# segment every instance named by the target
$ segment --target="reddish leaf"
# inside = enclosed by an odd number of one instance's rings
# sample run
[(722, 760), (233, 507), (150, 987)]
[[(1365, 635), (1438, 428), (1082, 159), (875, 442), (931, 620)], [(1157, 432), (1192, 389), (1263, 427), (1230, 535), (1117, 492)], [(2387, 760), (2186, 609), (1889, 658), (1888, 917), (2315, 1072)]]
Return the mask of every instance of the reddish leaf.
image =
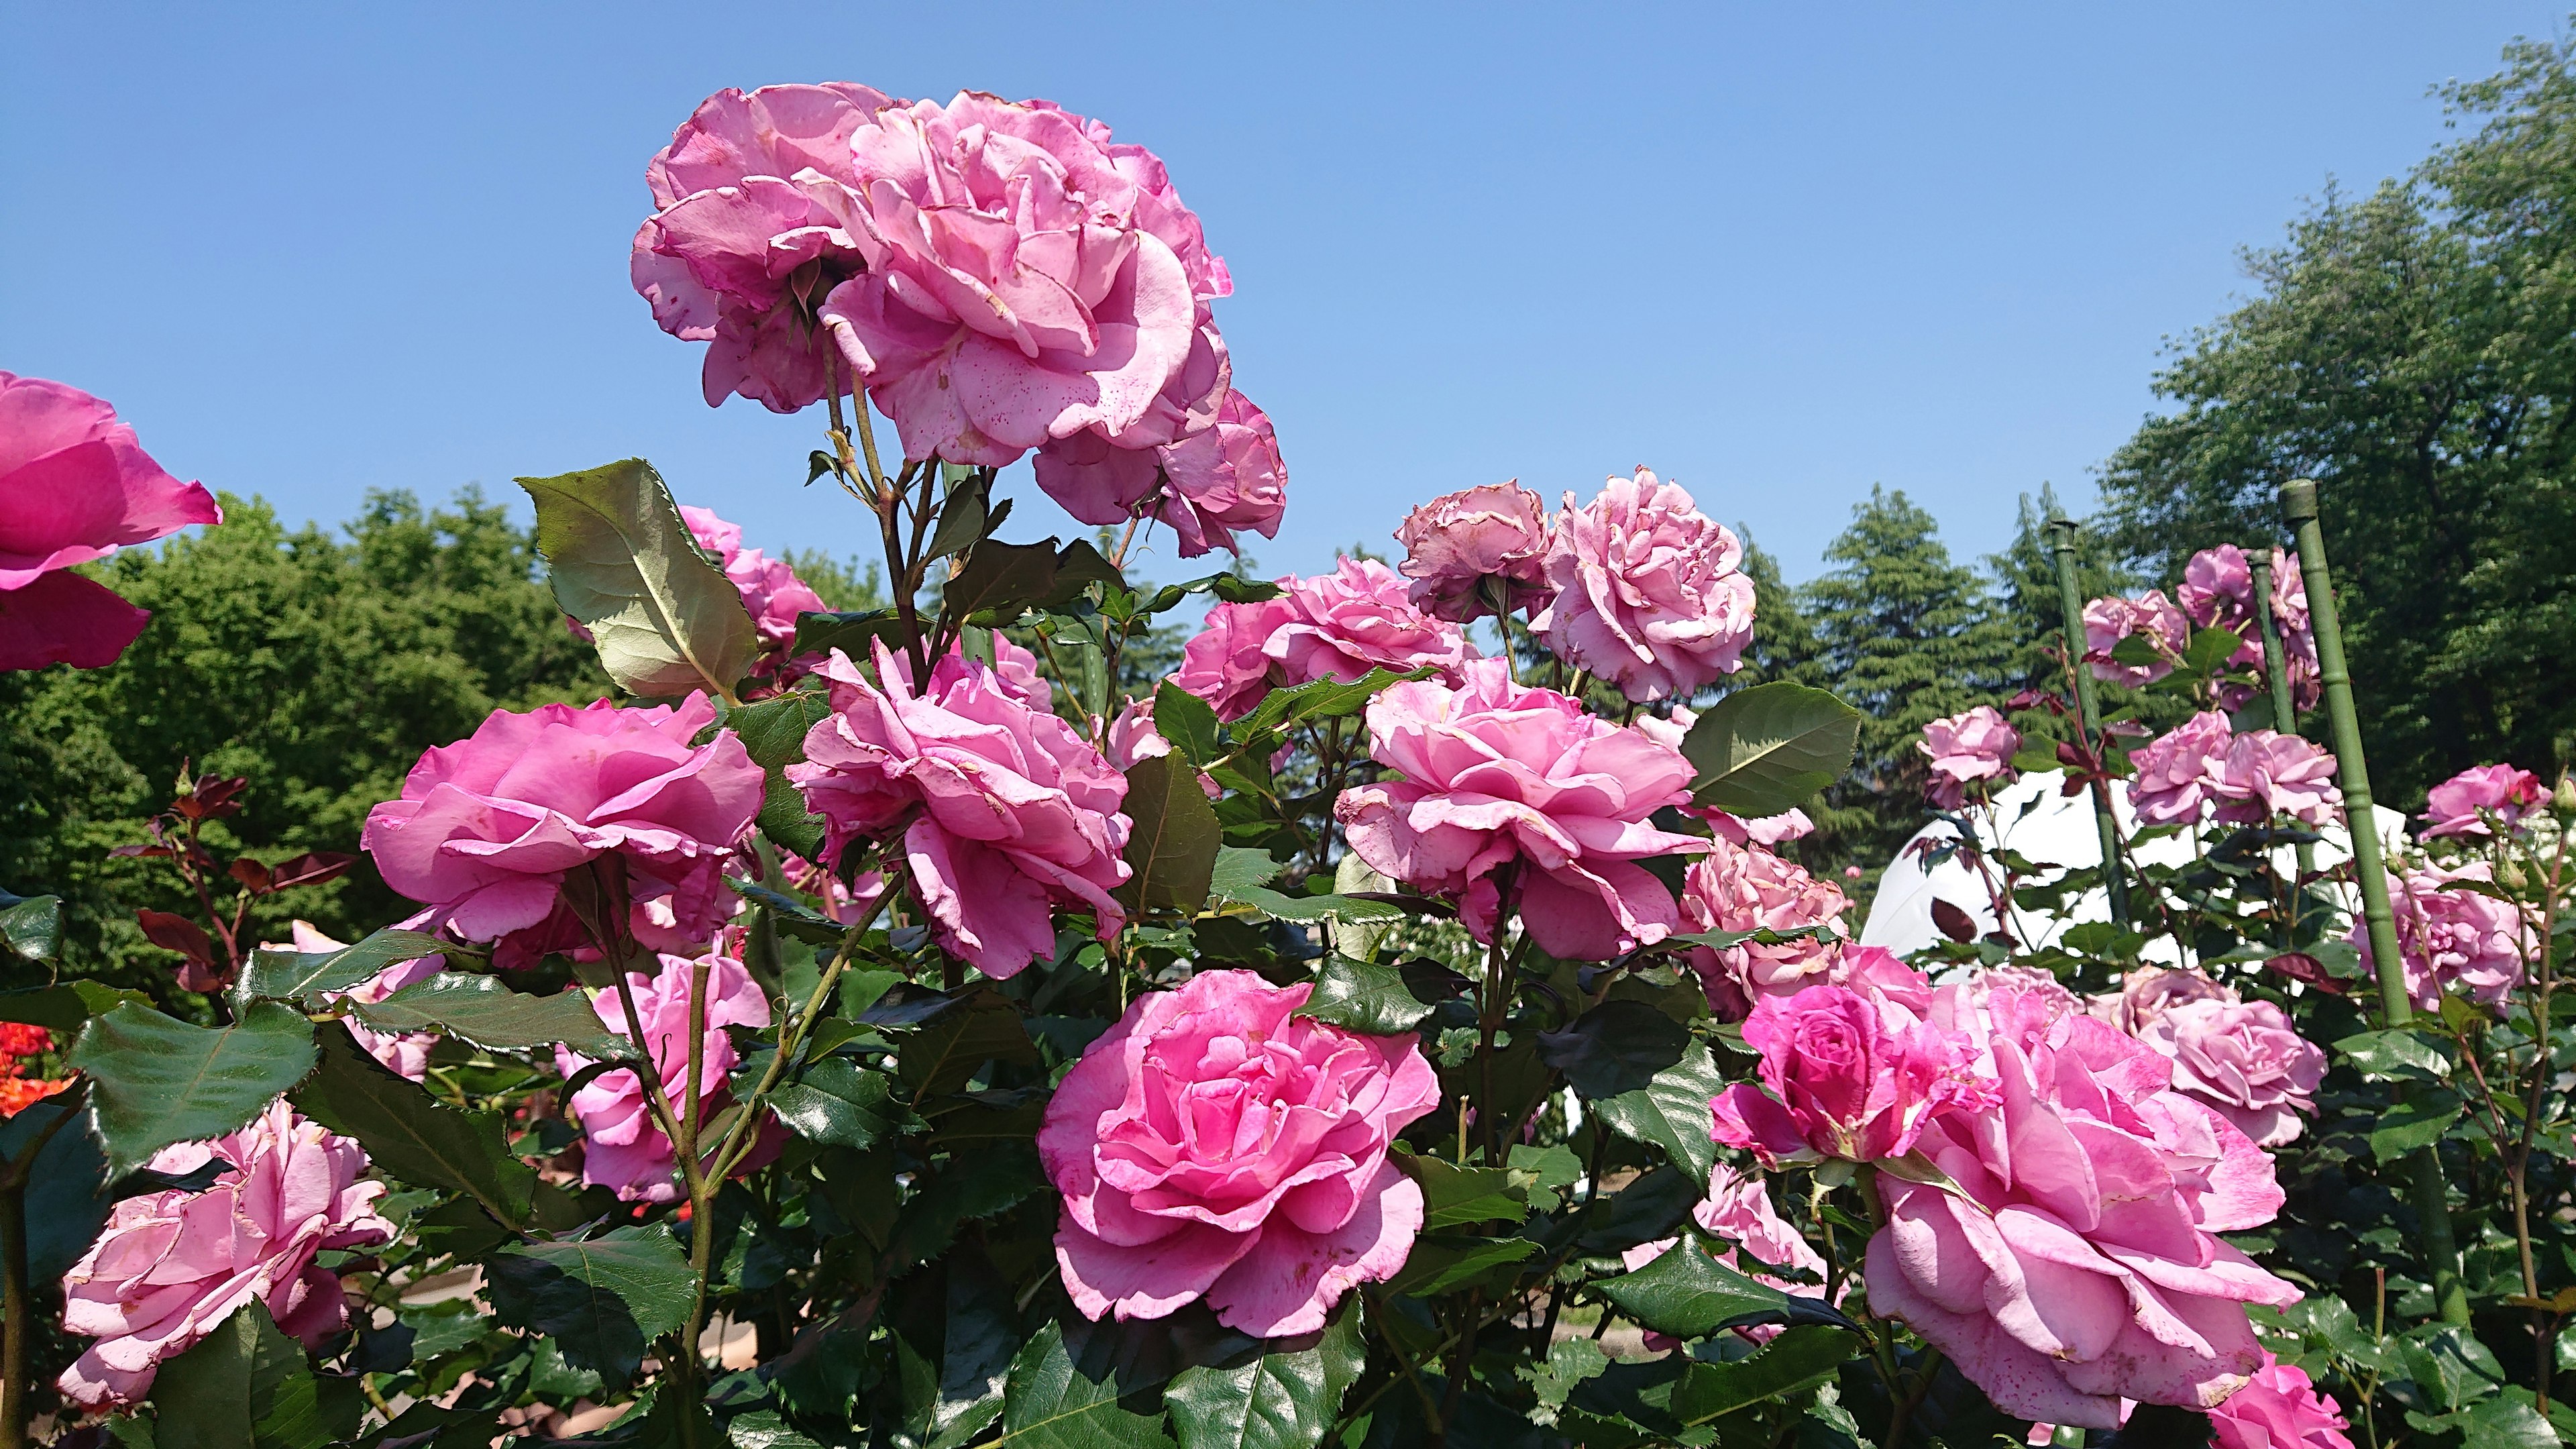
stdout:
[(213, 777), (194, 780), (192, 788), (181, 791), (172, 802), (173, 812), (190, 819), (220, 818), (238, 814), (241, 808), (237, 798), (247, 786), (246, 777)]
[(264, 893), (273, 888), (268, 867), (252, 858), (242, 857), (233, 861), (226, 871), (228, 875), (254, 894)]
[(131, 844), (114, 848), (109, 853), (109, 858), (172, 858), (180, 854), (175, 848), (161, 844)]
[(154, 945), (186, 956), (192, 962), (213, 967), (216, 957), (211, 941), (200, 927), (183, 917), (159, 911), (145, 909), (136, 911), (137, 919), (146, 936)]
[(2284, 953), (2270, 958), (2265, 962), (2266, 969), (2330, 994), (2340, 995), (2348, 993), (2348, 986), (2344, 981), (2329, 974), (2318, 959), (2305, 953)]
[(1963, 943), (1972, 942), (1978, 934), (1973, 916), (1953, 903), (1936, 897), (1931, 904), (1931, 913), (1935, 926), (1952, 941)]
[(271, 868), (270, 890), (282, 890), (297, 886), (322, 884), (343, 875), (356, 864), (357, 857), (351, 854), (335, 852), (308, 852), (288, 859)]

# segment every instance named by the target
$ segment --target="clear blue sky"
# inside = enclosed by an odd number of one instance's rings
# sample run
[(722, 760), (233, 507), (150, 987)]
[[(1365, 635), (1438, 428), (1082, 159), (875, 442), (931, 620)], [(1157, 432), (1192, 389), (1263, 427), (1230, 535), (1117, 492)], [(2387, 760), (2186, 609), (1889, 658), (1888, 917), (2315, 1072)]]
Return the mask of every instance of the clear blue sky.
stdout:
[[(2243, 289), (2236, 249), (2270, 240), (2331, 177), (2358, 191), (2408, 167), (2446, 134), (2429, 84), (2488, 73), (2511, 36), (2556, 33), (2564, 14), (2542, 3), (1718, 6), (732, 5), (145, 6), (7, 0), (0, 39), (0, 368), (70, 381), (113, 400), (173, 472), (272, 500), (290, 520), (347, 518), (370, 486), (441, 496), (471, 480), (525, 508), (509, 480), (640, 454), (765, 546), (863, 546), (853, 506), (799, 483), (821, 419), (699, 401), (698, 348), (663, 336), (626, 282), (627, 243), (647, 205), (642, 165), (702, 96), (720, 86), (844, 78), (940, 99), (963, 87), (1053, 98), (1160, 152), (1238, 281), (1219, 313), (1243, 388), (1277, 420), (1292, 478), (1287, 526), (1255, 555), (1268, 572), (1322, 568), (1337, 544), (1383, 540), (1410, 503), (1513, 475), (1551, 497), (1642, 461), (1687, 484), (1711, 514), (1747, 525), (1798, 579), (1874, 482), (1904, 490), (1936, 512), (1955, 551), (1983, 553), (2007, 537), (2016, 495), (2049, 480), (2082, 504), (2093, 468), (2146, 414), (2161, 343), (2215, 317)], [(1018, 536), (1062, 525), (1018, 467)]]

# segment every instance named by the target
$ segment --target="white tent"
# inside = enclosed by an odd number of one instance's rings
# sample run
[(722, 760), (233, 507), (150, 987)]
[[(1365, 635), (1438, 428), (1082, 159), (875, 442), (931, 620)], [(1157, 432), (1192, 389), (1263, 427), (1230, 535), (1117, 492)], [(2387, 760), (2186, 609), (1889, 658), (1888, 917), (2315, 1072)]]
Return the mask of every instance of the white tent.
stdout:
[[(1944, 901), (1967, 913), (1981, 935), (1999, 928), (1988, 889), (1975, 868), (1956, 853), (1926, 871), (1918, 844), (1954, 840), (1957, 832), (1946, 822), (1936, 820), (1917, 833), (1886, 867), (1859, 938), (1862, 944), (1883, 946), (1901, 955), (1944, 939), (1933, 919), (1933, 901)], [(1972, 814), (1980, 842), (1988, 851), (2007, 848), (2046, 870), (2032, 880), (2044, 883), (2066, 870), (2096, 867), (2101, 855), (2090, 790), (2062, 795), (2063, 771), (2028, 773), (1998, 795), (1991, 811)], [(2107, 892), (2099, 887), (2076, 899), (2069, 910), (2057, 915), (2012, 908), (2011, 934), (2030, 947), (2052, 944), (2071, 924), (2109, 919)], [(2233, 827), (2206, 826), (2142, 846), (2134, 854), (2142, 863), (2182, 865), (2225, 838)], [(2349, 840), (2340, 824), (2326, 828), (2314, 854), (2320, 868), (2349, 859)], [(2374, 807), (2383, 848), (2393, 851), (2406, 845), (2405, 816), (2385, 807)], [(2124, 838), (2137, 829), (2123, 782), (2112, 783), (2113, 802)], [(2143, 952), (2150, 960), (2181, 965), (2178, 944), (2160, 935)], [(2296, 863), (2293, 849), (2282, 846), (2275, 851), (2277, 868), (2287, 871)]]

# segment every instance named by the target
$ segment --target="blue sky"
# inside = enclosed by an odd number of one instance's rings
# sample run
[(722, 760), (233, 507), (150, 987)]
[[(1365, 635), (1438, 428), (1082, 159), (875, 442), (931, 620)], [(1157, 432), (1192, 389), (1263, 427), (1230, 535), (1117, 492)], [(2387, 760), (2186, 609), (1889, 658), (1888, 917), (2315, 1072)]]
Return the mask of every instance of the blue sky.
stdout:
[[(1955, 551), (1986, 552), (2008, 536), (2016, 496), (2048, 480), (2083, 502), (2093, 469), (2145, 415), (2162, 342), (2216, 317), (2243, 288), (2236, 249), (2270, 241), (2331, 178), (2356, 191), (2408, 167), (2446, 134), (2430, 84), (2489, 73), (2510, 37), (2557, 33), (2564, 14), (2541, 3), (1718, 6), (511, 5), (158, 7), (27, 3), (0, 25), (0, 368), (62, 379), (109, 397), (174, 473), (271, 499), (291, 520), (347, 518), (370, 486), (441, 496), (471, 480), (525, 508), (509, 480), (641, 454), (764, 546), (860, 549), (868, 536), (848, 502), (798, 485), (821, 419), (699, 401), (697, 348), (662, 335), (626, 282), (627, 243), (647, 204), (641, 168), (701, 97), (720, 86), (844, 78), (942, 99), (961, 86), (1053, 98), (1160, 152), (1238, 282), (1219, 312), (1243, 389), (1275, 417), (1292, 477), (1287, 525), (1254, 553), (1266, 572), (1315, 570), (1355, 539), (1379, 545), (1410, 503), (1514, 475), (1551, 498), (1643, 461), (1752, 534), (1799, 579), (1874, 483), (1904, 490), (1936, 512)], [(1015, 537), (1064, 526), (1018, 467)]]

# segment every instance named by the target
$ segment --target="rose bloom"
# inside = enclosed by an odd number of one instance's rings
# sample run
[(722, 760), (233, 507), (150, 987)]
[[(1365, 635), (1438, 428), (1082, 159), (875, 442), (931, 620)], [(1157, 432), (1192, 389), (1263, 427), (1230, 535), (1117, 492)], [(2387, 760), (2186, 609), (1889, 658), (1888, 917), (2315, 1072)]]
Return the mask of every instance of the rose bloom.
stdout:
[(1395, 1133), (1439, 1105), (1438, 1080), (1410, 1034), (1366, 1037), (1294, 1015), (1311, 986), (1274, 987), (1249, 970), (1200, 972), (1178, 990), (1147, 992), (1073, 1065), (1048, 1103), (1038, 1139), (1041, 1160), (1064, 1200), (1055, 1245), (1061, 1277), (1087, 1318), (1159, 1319), (1202, 1297), (1225, 1325), (1265, 1339), (1314, 1332), (1352, 1284), (1388, 1279), (1401, 1267), (1425, 1218), (1421, 1187), (1387, 1157)]
[[(1100, 731), (1105, 759), (1123, 775), (1141, 761), (1171, 754), (1171, 745), (1159, 733), (1152, 716), (1152, 698), (1133, 700)], [(1224, 791), (1203, 771), (1197, 777), (1202, 792), (1210, 800), (1219, 799)]]
[[(1753, 842), (1768, 847), (1803, 838), (1815, 831), (1815, 823), (1797, 807), (1774, 815), (1759, 817), (1738, 817), (1715, 807), (1686, 803), (1676, 807), (1682, 814), (1701, 820), (1710, 826), (1712, 834), (1740, 846)], [(1659, 742), (1680, 749), (1698, 715), (1687, 707), (1673, 707), (1668, 718), (1642, 712), (1632, 725)]]
[(2040, 1025), (1998, 993), (1990, 1049), (2001, 1093), (1994, 1105), (1940, 1112), (1926, 1125), (1917, 1146), (1961, 1191), (1878, 1175), (1886, 1222), (1867, 1244), (1865, 1280), (1872, 1311), (1906, 1321), (2009, 1415), (2056, 1424), (2112, 1429), (2124, 1419), (2123, 1399), (2201, 1409), (2216, 1407), (2264, 1363), (2243, 1305), (2295, 1303), (2299, 1289), (2261, 1268), (2218, 1236), (2270, 1222), (2284, 1200), (2268, 1156), (2215, 1110), (2169, 1089), (2171, 1061), (2105, 1023), (2076, 1013)]
[[(2433, 865), (2388, 875), (2388, 887), (2408, 991), (2418, 1010), (2438, 1011), (2443, 992), (2456, 986), (2477, 1002), (2500, 1010), (2511, 991), (2523, 980), (2525, 959), (2535, 947), (2535, 934), (2510, 903), (2474, 891), (2445, 889), (2453, 881), (2491, 882), (2491, 866), (2483, 860), (2454, 869)], [(2355, 917), (2349, 939), (2360, 953), (2365, 967), (2375, 970), (2366, 922)]]
[(708, 510), (683, 505), (679, 511), (699, 546), (715, 554), (722, 570), (737, 589), (762, 641), (763, 655), (752, 673), (764, 676), (780, 672), (793, 641), (800, 613), (828, 611), (828, 605), (782, 561), (768, 558), (761, 550), (741, 547), (741, 529)]
[(1956, 811), (1965, 804), (1969, 785), (1984, 782), (2008, 783), (2016, 774), (2011, 762), (2023, 743), (2020, 734), (1994, 707), (1981, 705), (1960, 714), (1927, 723), (1916, 748), (1930, 760), (1927, 794), (1938, 809)]
[(1612, 478), (1591, 504), (1577, 508), (1570, 491), (1552, 532), (1544, 569), (1555, 598), (1531, 626), (1560, 658), (1612, 684), (1633, 701), (1688, 696), (1739, 668), (1741, 651), (1752, 641), (1755, 587), (1741, 569), (1744, 549), (1735, 534), (1699, 511), (1688, 492), (1640, 467), (1631, 478)]
[(2196, 970), (2145, 965), (2130, 968), (2124, 975), (2121, 990), (2087, 998), (2084, 1010), (2133, 1036), (2143, 1036), (2160, 1021), (2167, 1010), (2189, 1002), (2203, 1000), (2236, 1001), (2235, 991)]
[(2207, 758), (2208, 792), (2216, 806), (2212, 817), (2219, 823), (2262, 825), (2275, 816), (2286, 816), (2316, 828), (2332, 823), (2343, 798), (2333, 781), (2337, 766), (2333, 755), (2300, 737), (2267, 730), (2255, 730), (2233, 736), (2224, 754)]
[(391, 1240), (394, 1227), (373, 1210), (386, 1185), (361, 1178), (368, 1161), (358, 1145), (298, 1116), (281, 1099), (241, 1129), (218, 1139), (163, 1148), (149, 1163), (155, 1171), (182, 1176), (214, 1162), (220, 1171), (204, 1192), (165, 1190), (118, 1201), (97, 1241), (64, 1279), (64, 1330), (97, 1339), (56, 1382), (65, 1397), (92, 1410), (131, 1404), (148, 1394), (160, 1364), (187, 1351), (253, 1299), (262, 1302), (281, 1331), (316, 1349), (345, 1326), (346, 1312), (339, 1278), (314, 1262), (317, 1251), (359, 1248)]
[(814, 303), (866, 264), (846, 218), (859, 206), (851, 137), (889, 98), (867, 86), (843, 82), (721, 90), (702, 103), (646, 168), (656, 212), (641, 225), (631, 246), (630, 277), (664, 330), (685, 340), (710, 342), (701, 373), (704, 396), (712, 406), (737, 393), (782, 414), (797, 411), (835, 390), (828, 345), (814, 326)]
[(1985, 1100), (1985, 1087), (1968, 1070), (1975, 1059), (1974, 1045), (1906, 1010), (1886, 996), (1829, 983), (1759, 1000), (1744, 1023), (1744, 1041), (1760, 1056), (1759, 1085), (1738, 1082), (1712, 1100), (1714, 1141), (1752, 1153), (1767, 1169), (1830, 1158), (1863, 1162), (1907, 1155), (1933, 1116), (1950, 1107)]
[(2508, 830), (2546, 801), (2548, 793), (2534, 774), (2506, 764), (2493, 764), (2466, 769), (2428, 791), (2428, 806), (2422, 818), (2429, 823), (2423, 837), (2462, 836), (2489, 836), (2485, 812), (2492, 812)]
[(141, 449), (134, 433), (104, 400), (60, 383), (0, 371), (0, 671), (33, 670), (57, 663), (92, 669), (114, 663), (151, 617), (96, 581), (69, 571), (73, 566), (105, 558), (122, 546), (153, 541), (189, 525), (221, 523), (222, 512), (202, 484), (177, 481)]
[(995, 979), (1007, 978), (1055, 951), (1054, 912), (1058, 904), (1091, 910), (1100, 940), (1114, 940), (1126, 917), (1110, 893), (1132, 874), (1121, 856), (1132, 824), (1122, 812), (1127, 781), (1065, 721), (1015, 695), (982, 663), (952, 653), (934, 665), (927, 687), (916, 692), (882, 640), (875, 647), (879, 684), (872, 683), (838, 650), (817, 672), (831, 681), (832, 713), (808, 731), (804, 763), (787, 767), (787, 776), (826, 824), (826, 857), (837, 862), (855, 840), (902, 838), (914, 888), (944, 949)]
[(2315, 1112), (2313, 1097), (2327, 1068), (2323, 1050), (2299, 1035), (2282, 1009), (2272, 1002), (2199, 999), (2170, 1006), (2139, 1038), (2174, 1061), (2173, 1089), (2211, 1106), (2261, 1147), (2278, 1147), (2299, 1139), (2304, 1130), (2299, 1114)]
[[(1834, 923), (1850, 904), (1840, 888), (1756, 843), (1739, 844), (1721, 832), (1707, 844), (1707, 853), (1686, 871), (1680, 908), (1689, 934), (1769, 930), (1780, 932)], [(1727, 948), (1693, 947), (1690, 959), (1715, 1009), (1732, 1019), (1741, 1018), (1762, 997), (1788, 994), (1827, 978), (1839, 958), (1834, 943), (1803, 935), (1772, 945), (1749, 940)]]
[(2130, 783), (2129, 796), (2140, 820), (2150, 824), (2195, 823), (2214, 795), (2219, 766), (2234, 739), (2226, 715), (2206, 710), (2131, 754), (2136, 776)]
[(1412, 581), (1408, 594), (1417, 608), (1435, 617), (1459, 623), (1496, 612), (1492, 595), (1501, 595), (1504, 612), (1532, 613), (1545, 608), (1554, 593), (1544, 573), (1551, 526), (1543, 498), (1513, 481), (1452, 492), (1413, 508), (1393, 536), (1407, 550), (1399, 571)]
[(647, 947), (687, 951), (707, 940), (738, 904), (720, 883), (724, 863), (764, 803), (766, 778), (729, 729), (700, 746), (690, 742), (716, 718), (706, 696), (694, 692), (678, 706), (620, 707), (603, 700), (583, 709), (555, 703), (524, 713), (496, 711), (465, 741), (427, 751), (406, 778), (400, 798), (373, 807), (361, 837), (389, 887), (434, 907), (423, 929), (450, 928), (465, 940), (496, 942), (495, 965), (522, 966), (549, 952), (595, 949), (560, 890), (567, 873), (611, 854), (624, 860), (632, 936)]
[(2320, 1393), (2302, 1368), (2279, 1362), (2267, 1351), (2263, 1363), (2246, 1384), (2209, 1412), (2211, 1443), (2218, 1449), (2355, 1449), (2344, 1431), (2350, 1426), (2334, 1398)]
[[(2091, 600), (2083, 611), (2088, 662), (2095, 678), (2136, 688), (2166, 677), (2190, 641), (2190, 620), (2159, 590), (2152, 590), (2136, 599), (2109, 597)], [(2122, 639), (2134, 634), (2146, 637), (2157, 650), (2158, 660), (2150, 665), (2127, 665), (2114, 662), (2110, 653)]]
[(1212, 605), (1200, 632), (1185, 645), (1182, 663), (1171, 679), (1176, 686), (1209, 702), (1221, 717), (1232, 719), (1250, 711), (1270, 689), (1327, 679), (1355, 682), (1377, 667), (1406, 673), (1421, 667), (1437, 668), (1444, 681), (1456, 683), (1462, 663), (1478, 656), (1457, 625), (1422, 614), (1411, 605), (1401, 578), (1377, 561), (1344, 558), (1331, 574), (1280, 578), (1283, 596), (1262, 602)]
[[(1801, 1271), (1822, 1280), (1829, 1266), (1810, 1244), (1776, 1212), (1762, 1179), (1721, 1162), (1712, 1170), (1707, 1196), (1692, 1208), (1692, 1216), (1702, 1229), (1731, 1245), (1716, 1253), (1717, 1261), (1747, 1272), (1754, 1280), (1792, 1294), (1813, 1297), (1819, 1290), (1813, 1283), (1789, 1280), (1740, 1262), (1738, 1248), (1757, 1263)], [(1633, 1273), (1653, 1263), (1681, 1241), (1677, 1236), (1644, 1242), (1622, 1252), (1623, 1270)], [(1742, 1327), (1735, 1331), (1751, 1342), (1766, 1343), (1781, 1331), (1781, 1324)], [(1668, 1351), (1682, 1346), (1679, 1341), (1650, 1330), (1645, 1336), (1648, 1351)]]
[[(642, 1083), (634, 1069), (619, 1069), (601, 1074), (572, 1095), (569, 1110), (584, 1132), (584, 1182), (611, 1188), (624, 1201), (671, 1202), (681, 1196), (674, 1145), (655, 1121)], [(656, 973), (630, 972), (627, 976), (659, 1086), (675, 1111), (683, 1101), (688, 1087), (690, 1000), (696, 961), (665, 954)], [(724, 1027), (770, 1025), (771, 1003), (738, 960), (716, 954), (704, 958), (708, 967), (701, 1061), (702, 1120), (712, 1120), (728, 1101), (724, 1081), (741, 1058)], [(613, 989), (595, 995), (590, 1003), (608, 1032), (633, 1040), (621, 1000)], [(568, 1079), (593, 1063), (559, 1045), (555, 1050), (558, 1071)]]
[[(2174, 601), (2197, 627), (2230, 629), (2243, 641), (2229, 661), (2233, 666), (2262, 670), (2264, 661), (2259, 622), (2254, 611), (2252, 572), (2244, 551), (2231, 543), (2196, 552), (2186, 566), (2184, 581), (2175, 588)], [(2276, 630), (2282, 638), (2285, 670), (2291, 683), (2297, 709), (2314, 708), (2321, 691), (2302, 577), (2296, 562), (2277, 547), (2272, 550), (2272, 611)], [(2256, 691), (2240, 686), (2222, 686), (2223, 703), (2230, 709), (2238, 708)]]
[[(388, 1034), (373, 1031), (351, 1016), (342, 1021), (352, 1039), (386, 1068), (412, 1081), (424, 1080), (429, 1053), (439, 1038), (434, 1033)], [(394, 964), (346, 991), (326, 993), (327, 999), (373, 1004), (439, 973), (444, 967), (444, 956), (434, 955)], [(263, 943), (261, 949), (320, 954), (346, 950), (347, 944), (330, 937), (300, 918), (290, 923), (291, 944)]]
[(1174, 529), (1181, 558), (1197, 557), (1220, 547), (1240, 553), (1237, 531), (1273, 538), (1284, 513), (1285, 471), (1275, 432), (1266, 414), (1241, 393), (1221, 385), (1204, 406), (1191, 407), (1187, 424), (1171, 441), (1122, 446), (1088, 430), (1042, 445), (1033, 464), (1039, 485), (1078, 520), (1108, 525), (1139, 517), (1159, 518)]
[(901, 433), (907, 457), (1001, 466), (1040, 444), (1088, 429), (1114, 443), (1148, 420), (1199, 339), (1202, 298), (1231, 288), (1151, 153), (1110, 143), (1107, 129), (1041, 101), (1017, 102), (964, 91), (945, 105), (928, 100), (880, 110), (851, 137), (857, 191), (846, 225), (867, 269), (832, 290), (818, 313), (848, 366)]
[(1247, 603), (1216, 603), (1209, 608), (1199, 631), (1185, 645), (1181, 665), (1171, 677), (1173, 685), (1208, 702), (1221, 718), (1231, 720), (1250, 712), (1274, 686), (1274, 661), (1267, 652), (1268, 640), (1296, 617), (1296, 609), (1284, 597)]
[(1333, 807), (1352, 850), (1381, 874), (1459, 903), (1461, 921), (1478, 941), (1492, 941), (1505, 908), (1495, 876), (1507, 868), (1521, 918), (1534, 943), (1560, 959), (1603, 960), (1670, 935), (1680, 920), (1674, 899), (1637, 860), (1705, 847), (1697, 838), (1659, 830), (1648, 819), (1657, 808), (1685, 799), (1693, 768), (1673, 748), (1590, 715), (1567, 695), (1513, 684), (1502, 660), (1469, 661), (1458, 689), (1433, 680), (1402, 682), (1383, 691), (1366, 707), (1372, 759), (1400, 776), (1346, 790)]

